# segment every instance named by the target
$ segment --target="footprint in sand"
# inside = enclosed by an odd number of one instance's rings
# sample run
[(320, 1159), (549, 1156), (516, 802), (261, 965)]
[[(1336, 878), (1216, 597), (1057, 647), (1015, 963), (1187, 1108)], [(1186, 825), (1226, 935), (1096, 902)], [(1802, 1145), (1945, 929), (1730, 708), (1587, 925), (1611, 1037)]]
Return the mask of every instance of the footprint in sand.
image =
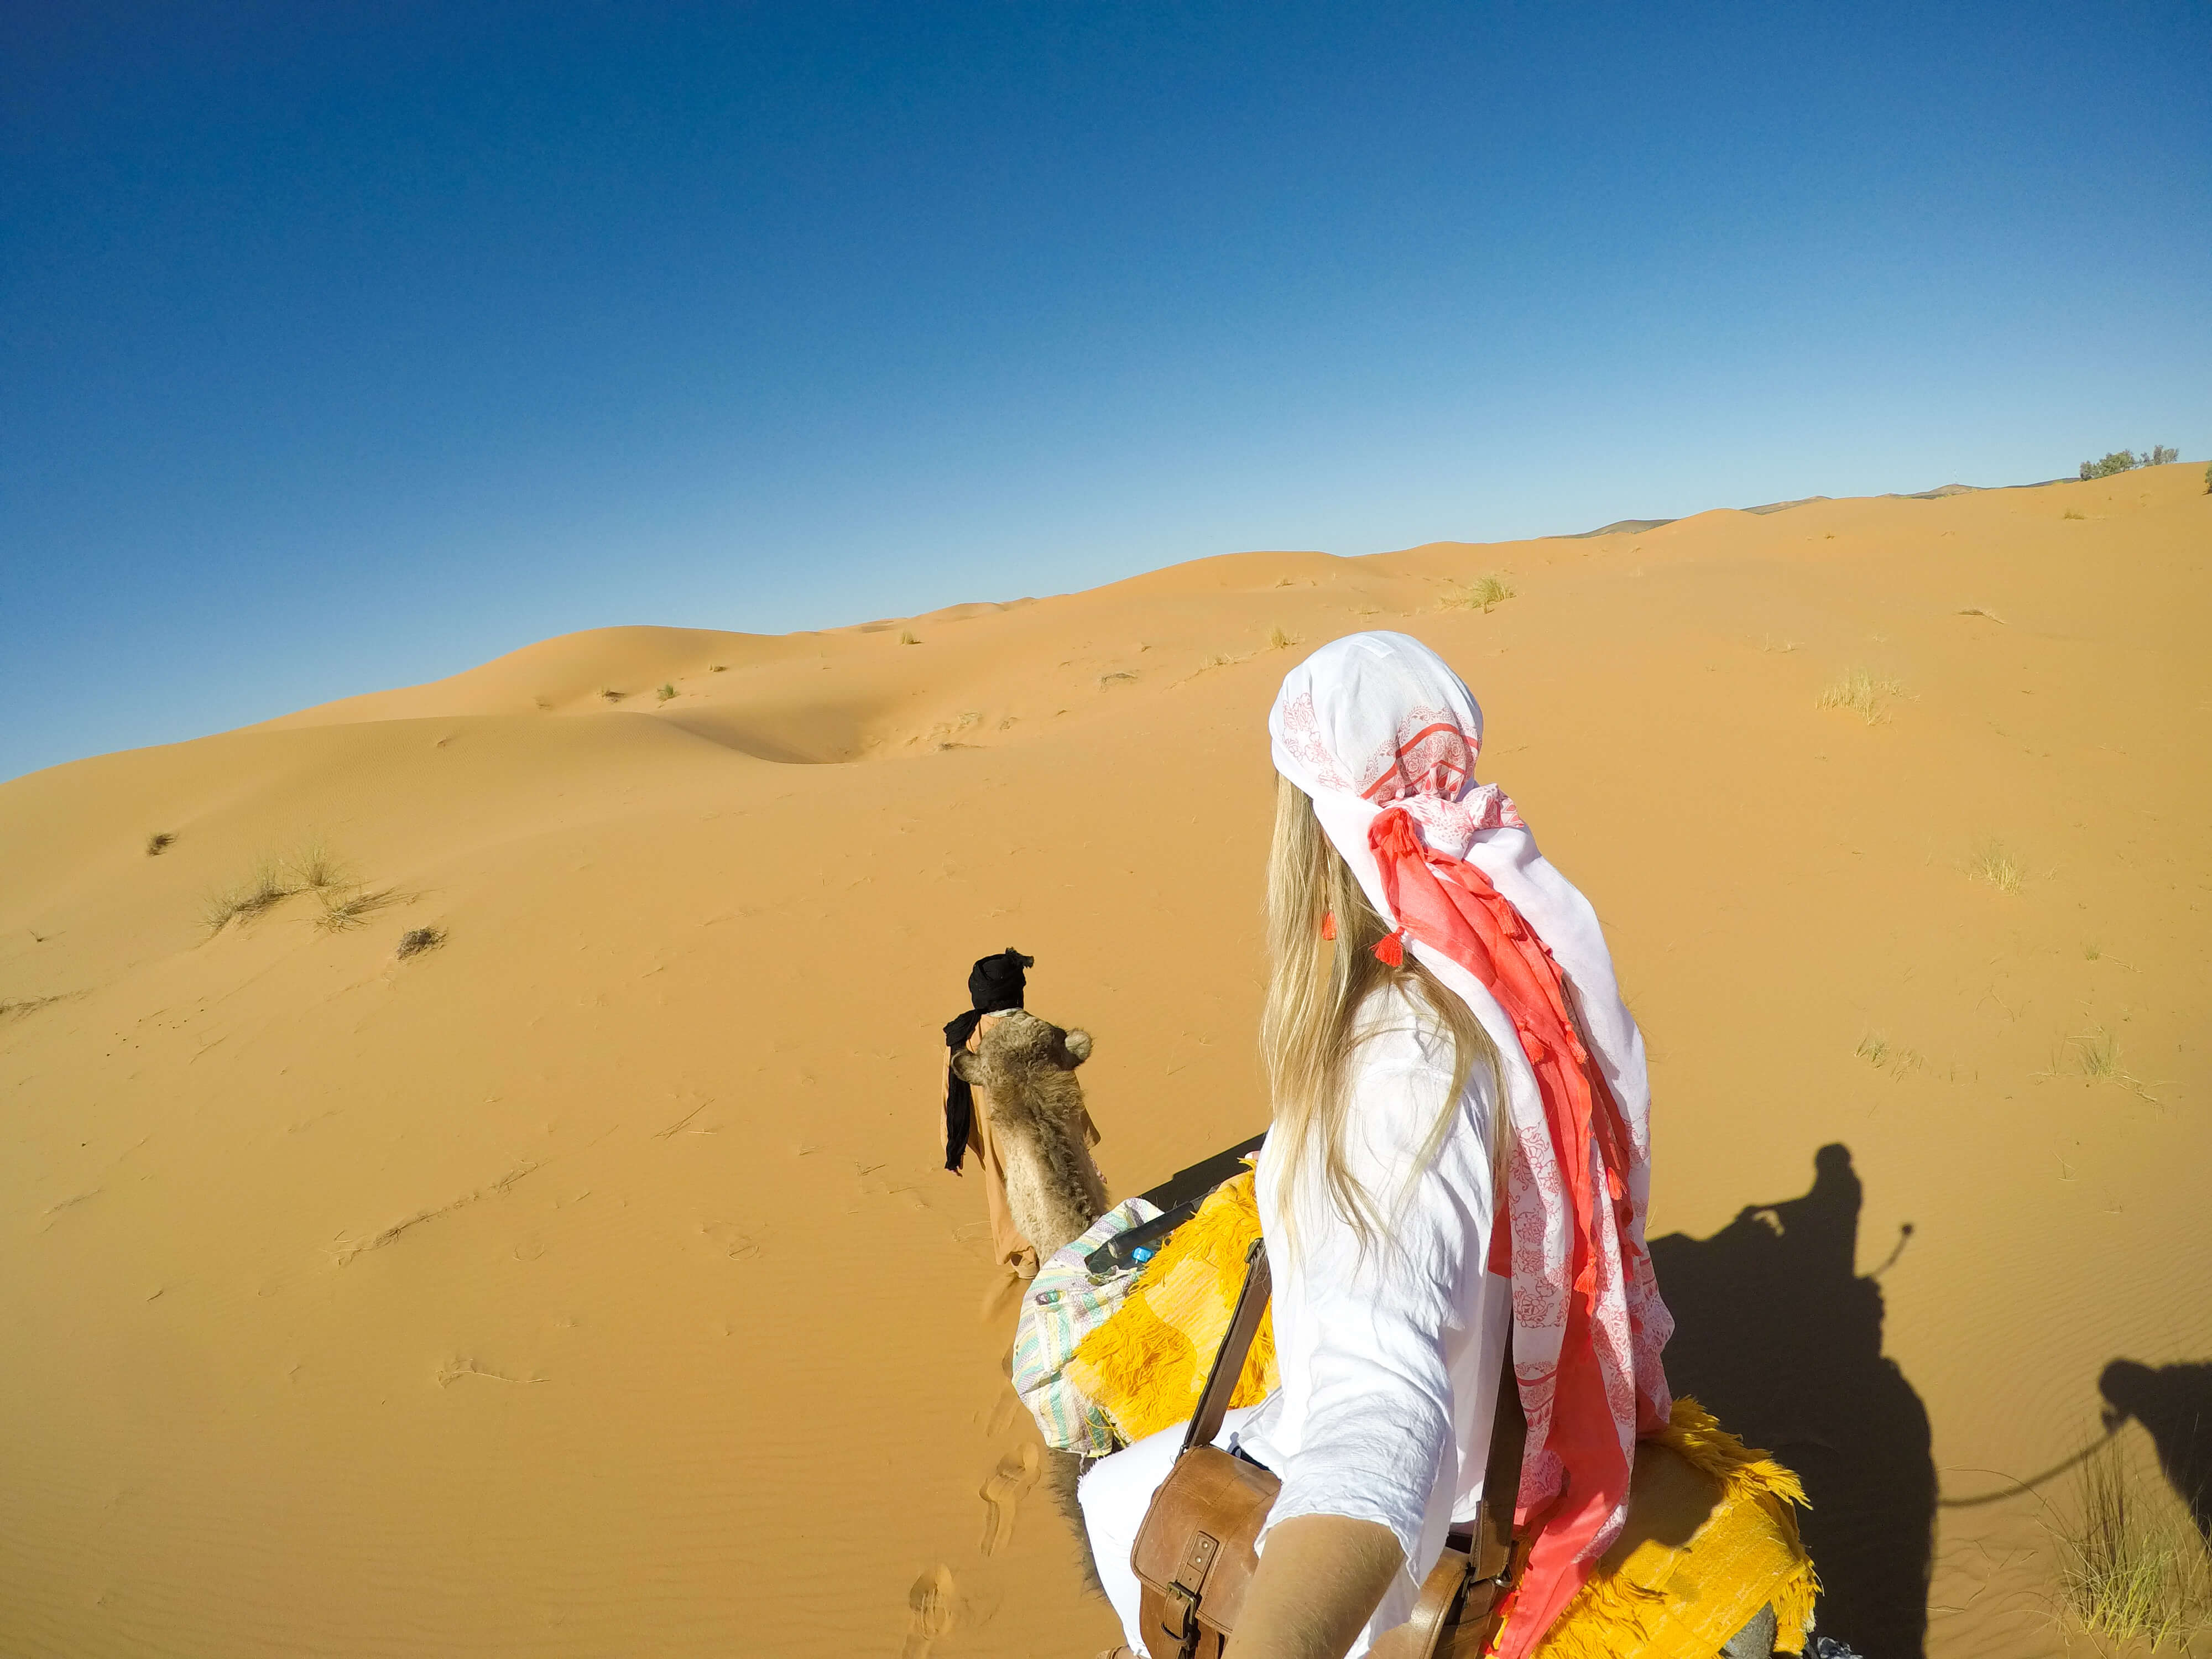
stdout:
[(985, 1557), (995, 1554), (1011, 1540), (1016, 1512), (1021, 1499), (1037, 1481), (1042, 1461), (1034, 1443), (1025, 1443), (1004, 1456), (980, 1490), (988, 1509), (981, 1549)]
[(915, 1582), (908, 1596), (909, 1610), (906, 1638), (900, 1659), (928, 1659), (935, 1639), (950, 1632), (954, 1624), (956, 1585), (952, 1573), (941, 1565), (925, 1571)]

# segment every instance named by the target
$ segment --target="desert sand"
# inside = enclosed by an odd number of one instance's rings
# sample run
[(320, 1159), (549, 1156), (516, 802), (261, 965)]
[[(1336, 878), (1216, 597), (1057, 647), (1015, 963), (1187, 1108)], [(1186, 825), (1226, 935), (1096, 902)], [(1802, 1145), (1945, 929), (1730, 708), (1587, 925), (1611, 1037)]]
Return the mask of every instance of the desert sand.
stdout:
[[(988, 1261), (981, 1189), (938, 1167), (939, 1025), (960, 1008), (969, 960), (1010, 945), (1035, 954), (1030, 1008), (1096, 1034), (1085, 1081), (1110, 1188), (1125, 1195), (1264, 1125), (1255, 1056), (1261, 879), (1272, 798), (1263, 718), (1282, 672), (1313, 645), (1370, 626), (1413, 632), (1461, 670), (1486, 710), (1485, 768), (1601, 913), (1652, 1052), (1662, 1284), (1685, 1321), (1670, 1370), (1807, 1473), (1840, 1633), (1879, 1659), (1919, 1651), (1949, 1658), (2059, 1653), (2049, 1516), (2067, 1481), (2019, 1488), (2099, 1436), (2102, 1368), (2212, 1359), (2212, 1137), (2205, 1041), (2212, 960), (2212, 497), (2188, 465), (2040, 488), (1827, 501), (1499, 545), (1439, 544), (1367, 559), (1273, 551), (1203, 560), (1085, 592), (781, 637), (630, 626), (550, 640), (441, 683), (359, 697), (203, 740), (79, 761), (0, 786), (0, 1649), (12, 1655), (1083, 1656), (1115, 1638), (1035, 1475), (1036, 1436), (1003, 1376), (1013, 1299)], [(319, 866), (330, 899), (301, 891), (211, 930), (203, 907), (266, 861)], [(1496, 573), (1512, 595), (1469, 605), (1464, 585)], [(2149, 1438), (2130, 1425), (2121, 1443), (2154, 1482)], [(1858, 673), (1861, 708), (1820, 705)]]

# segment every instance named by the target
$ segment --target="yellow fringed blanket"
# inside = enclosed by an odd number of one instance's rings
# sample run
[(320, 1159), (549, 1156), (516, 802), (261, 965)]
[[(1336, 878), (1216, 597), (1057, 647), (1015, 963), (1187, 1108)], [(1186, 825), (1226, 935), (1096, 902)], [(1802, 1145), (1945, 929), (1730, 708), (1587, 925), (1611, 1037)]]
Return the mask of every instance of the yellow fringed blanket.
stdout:
[(1777, 1616), (1776, 1652), (1802, 1654), (1812, 1620), (1818, 1582), (1800, 1541), (1793, 1507), (1806, 1502), (1801, 1484), (1787, 1468), (1745, 1447), (1692, 1400), (1679, 1399), (1668, 1428), (1638, 1446), (1629, 1515), (1622, 1533), (1601, 1559), (1597, 1571), (1560, 1613), (1537, 1652), (1537, 1659), (1713, 1659), (1723, 1645), (1770, 1602)]
[[(1557, 1618), (1536, 1659), (1710, 1659), (1766, 1604), (1775, 1607), (1778, 1654), (1803, 1651), (1819, 1584), (1800, 1541), (1792, 1506), (1806, 1502), (1797, 1477), (1778, 1462), (1747, 1449), (1692, 1400), (1680, 1399), (1667, 1429), (1638, 1444), (1628, 1521), (1593, 1576)], [(1253, 1175), (1244, 1173), (1218, 1188), (1144, 1269), (1120, 1310), (1082, 1340), (1064, 1374), (1104, 1412), (1127, 1443), (1189, 1419), (1243, 1285), (1247, 1250), (1260, 1231)], [(1256, 1405), (1278, 1382), (1271, 1311), (1260, 1326), (1231, 1403)]]
[[(1141, 1271), (1137, 1284), (1113, 1316), (1084, 1339), (1062, 1375), (1105, 1413), (1123, 1440), (1130, 1443), (1192, 1417), (1243, 1283), (1247, 1251), (1260, 1231), (1254, 1176), (1247, 1171), (1218, 1186)], [(1278, 1384), (1272, 1311), (1261, 1322), (1231, 1402), (1235, 1407), (1257, 1404)]]

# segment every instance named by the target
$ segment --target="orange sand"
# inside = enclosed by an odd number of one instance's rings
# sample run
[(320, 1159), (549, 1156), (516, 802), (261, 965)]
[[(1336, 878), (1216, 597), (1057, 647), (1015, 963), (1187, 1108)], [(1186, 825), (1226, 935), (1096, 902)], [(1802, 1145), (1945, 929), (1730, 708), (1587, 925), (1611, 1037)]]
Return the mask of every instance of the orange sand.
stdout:
[[(2212, 1358), (2205, 1043), (2212, 870), (2212, 504), (2193, 465), (2039, 489), (1711, 513), (1646, 532), (1344, 558), (1261, 552), (1199, 562), (1085, 593), (783, 638), (633, 627), (552, 640), (440, 684), (362, 697), (197, 742), (84, 760), (0, 786), (0, 1649), (11, 1654), (1089, 1655), (1114, 1634), (1022, 1454), (1033, 1436), (1001, 1376), (1012, 1304), (987, 1267), (980, 1192), (937, 1169), (937, 1025), (958, 1008), (969, 960), (1010, 944), (1036, 954), (1030, 1006), (1097, 1034), (1085, 1080), (1113, 1190), (1128, 1193), (1257, 1127), (1258, 898), (1271, 797), (1262, 716), (1302, 649), (1364, 626), (1410, 630), (1462, 669), (1490, 718), (1486, 765), (1601, 914), (1655, 1058), (1656, 1231), (1711, 1235), (1745, 1207), (1802, 1194), (1819, 1146), (1845, 1142), (1864, 1187), (1860, 1272), (1915, 1234), (1881, 1279), (1884, 1348), (1926, 1407), (1944, 1498), (1973, 1499), (2060, 1462), (2096, 1431), (2101, 1366)], [(2057, 1652), (2042, 1507), (2022, 1498), (1939, 1510), (1928, 1650), (1947, 1656)], [(209, 934), (200, 896), (317, 836), (388, 902), (352, 930), (323, 931), (309, 894)], [(1873, 725), (1815, 696), (1856, 667), (1899, 683)], [(1453, 583), (1500, 570), (1518, 592), (1491, 611), (1439, 607)], [(2070, 1038), (2104, 1030), (2126, 1076), (2087, 1079)], [(1993, 838), (2022, 871), (2011, 893), (1968, 873)], [(445, 944), (398, 961), (401, 932), (434, 924)]]

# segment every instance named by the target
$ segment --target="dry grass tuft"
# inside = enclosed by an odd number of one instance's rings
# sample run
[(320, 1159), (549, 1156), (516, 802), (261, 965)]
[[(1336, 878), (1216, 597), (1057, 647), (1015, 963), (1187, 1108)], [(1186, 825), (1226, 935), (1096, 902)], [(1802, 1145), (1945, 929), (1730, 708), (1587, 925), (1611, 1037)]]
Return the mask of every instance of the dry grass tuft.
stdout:
[(1859, 715), (1869, 726), (1887, 719), (1887, 702), (1903, 695), (1902, 684), (1895, 679), (1875, 678), (1867, 669), (1856, 668), (1846, 674), (1844, 678), (1822, 691), (1815, 702), (1820, 708), (1840, 708)]
[(898, 643), (903, 646), (914, 646), (921, 643), (911, 630), (902, 629), (898, 636)]
[(2085, 521), (2086, 515), (2077, 510), (2069, 507), (2062, 513), (2062, 520), (2069, 520)]
[(722, 664), (709, 665), (709, 672), (720, 673), (727, 672), (728, 665)]
[(374, 912), (406, 901), (408, 896), (393, 889), (371, 890), (362, 888), (345, 892), (334, 890), (320, 892), (321, 909), (314, 922), (319, 930), (332, 933), (352, 930), (365, 925), (367, 918)]
[(603, 700), (611, 703), (621, 702), (628, 694), (624, 690), (603, 686), (598, 693)]
[(1925, 1065), (1924, 1057), (1917, 1051), (1893, 1044), (1879, 1034), (1869, 1033), (1861, 1038), (1854, 1050), (1855, 1054), (1879, 1071), (1885, 1071), (1899, 1080)]
[(434, 926), (411, 929), (403, 934), (396, 949), (396, 957), (402, 960), (439, 947), (446, 942), (447, 935), (441, 928)]
[(1969, 858), (1966, 867), (1971, 878), (1991, 885), (2007, 894), (2017, 893), (2022, 885), (2025, 872), (2016, 858), (1994, 838), (1977, 849)]
[[(359, 890), (349, 866), (320, 835), (309, 835), (292, 854), (281, 858), (263, 854), (243, 880), (203, 895), (202, 917), (210, 933), (218, 932), (233, 921), (249, 921), (295, 895), (312, 892), (323, 901), (325, 914), (346, 902), (338, 896)], [(158, 850), (149, 844), (149, 854)]]
[(301, 890), (284, 864), (271, 857), (263, 856), (243, 880), (224, 888), (210, 890), (202, 899), (202, 918), (210, 933), (217, 933), (233, 921), (247, 921), (258, 917)]
[(2108, 1029), (2099, 1026), (2069, 1039), (2073, 1068), (2092, 1080), (2115, 1080), (2125, 1075), (2118, 1066), (2119, 1048), (2117, 1037)]
[(1516, 596), (1516, 591), (1504, 573), (1492, 573), (1472, 580), (1446, 596), (1443, 605), (1448, 608), (1478, 609), (1486, 613), (1497, 605)]
[(286, 861), (286, 870), (294, 882), (295, 890), (326, 891), (351, 884), (350, 870), (319, 834), (308, 837)]
[(2124, 1087), (2147, 1102), (2157, 1102), (2143, 1081), (2121, 1066), (2119, 1039), (2107, 1028), (2099, 1025), (2069, 1040), (2069, 1068), (2091, 1081), (2112, 1081)]
[(2116, 1034), (2104, 1025), (2093, 1025), (2088, 1030), (2067, 1038), (2055, 1054), (2049, 1071), (2040, 1075), (2079, 1077), (2088, 1084), (2108, 1082), (2118, 1084), (2151, 1104), (2158, 1101), (2142, 1080), (2122, 1066), (2119, 1041)]
[(2199, 1635), (2212, 1630), (2212, 1556), (2178, 1504), (2149, 1505), (2137, 1487), (2121, 1445), (2110, 1443), (2083, 1459), (2077, 1479), (2078, 1516), (2054, 1526), (2060, 1548), (2060, 1596), (2064, 1615), (2090, 1635), (2119, 1643), (2145, 1642), (2151, 1652), (2185, 1649)]
[(1271, 625), (1267, 639), (1267, 645), (1269, 649), (1275, 650), (1287, 649), (1300, 643), (1298, 637), (1286, 632), (1280, 624)]
[(656, 689), (655, 695), (658, 701), (663, 703), (674, 698), (678, 694), (676, 687), (671, 683), (665, 683)]
[(174, 842), (176, 836), (173, 832), (156, 832), (149, 836), (145, 843), (144, 850), (147, 856), (158, 856)]

